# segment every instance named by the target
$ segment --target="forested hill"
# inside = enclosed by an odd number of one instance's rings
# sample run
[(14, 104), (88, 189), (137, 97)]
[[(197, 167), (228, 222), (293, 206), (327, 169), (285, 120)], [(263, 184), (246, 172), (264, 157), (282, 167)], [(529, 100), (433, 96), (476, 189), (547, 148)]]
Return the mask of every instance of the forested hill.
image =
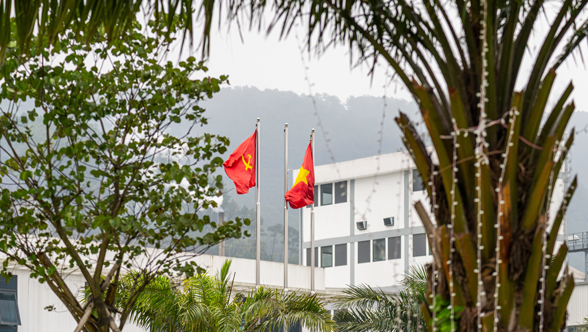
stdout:
[[(344, 103), (334, 96), (320, 95), (313, 100), (307, 96), (284, 91), (268, 90), (261, 91), (250, 87), (225, 88), (212, 99), (202, 104), (206, 111), (205, 115), (209, 120), (209, 124), (197, 130), (224, 135), (230, 138), (231, 146), (225, 158), (246, 138), (253, 133), (257, 116), (261, 119), (261, 153), (262, 213), (265, 228), (283, 221), (283, 166), (284, 154), (283, 128), (286, 121), (289, 125), (289, 168), (294, 169), (300, 166), (308, 141), (311, 128), (316, 128), (316, 165), (343, 161), (376, 155), (379, 149), (380, 128), (383, 128), (381, 153), (391, 153), (403, 148), (400, 138), (399, 130), (394, 120), (399, 110), (409, 114), (414, 121), (419, 120), (415, 103), (396, 99), (389, 95), (385, 105), (382, 97), (352, 97)], [(588, 231), (588, 208), (585, 203), (588, 199), (588, 149), (588, 132), (582, 132), (577, 135), (571, 156), (572, 172), (579, 175), (580, 184), (568, 214), (568, 232)], [(227, 189), (240, 205), (254, 207), (255, 194), (239, 196), (235, 194), (233, 184), (227, 179)], [(576, 112), (571, 124), (580, 130), (588, 124), (588, 112)], [(290, 216), (291, 226), (297, 227), (297, 216), (295, 213)], [(328, 148), (326, 144), (324, 131), (328, 140)], [(583, 270), (583, 266), (576, 266)]]
[[(300, 167), (309, 139), (312, 127), (316, 130), (316, 165), (355, 159), (378, 154), (381, 122), (384, 113), (382, 153), (394, 152), (403, 147), (399, 138), (399, 131), (394, 119), (399, 109), (412, 114), (416, 111), (414, 104), (402, 100), (388, 99), (385, 108), (383, 98), (367, 97), (350, 98), (344, 106), (336, 97), (322, 95), (315, 98), (316, 108), (311, 98), (293, 93), (273, 90), (261, 91), (255, 88), (225, 88), (212, 99), (203, 104), (210, 123), (201, 129), (207, 132), (224, 135), (230, 138), (231, 146), (225, 158), (246, 138), (254, 132), (257, 117), (261, 118), (261, 174), (262, 216), (268, 224), (282, 222), (283, 214), (284, 127), (284, 122), (289, 124), (289, 169), (296, 169)], [(256, 195), (243, 195), (238, 198), (238, 203), (253, 206)], [(233, 184), (227, 179), (228, 189), (232, 190), (231, 197), (236, 198)], [(329, 153), (323, 132), (329, 140)]]

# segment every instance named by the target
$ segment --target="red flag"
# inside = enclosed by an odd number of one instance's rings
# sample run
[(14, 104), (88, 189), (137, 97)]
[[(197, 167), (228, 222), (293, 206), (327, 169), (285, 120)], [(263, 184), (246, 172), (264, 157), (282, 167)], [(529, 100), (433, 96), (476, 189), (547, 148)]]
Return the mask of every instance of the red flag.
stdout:
[(223, 164), (226, 173), (233, 181), (236, 187), (237, 194), (243, 194), (248, 193), (249, 189), (256, 185), (255, 178), (256, 180), (256, 150), (257, 130), (237, 148)]
[(309, 144), (305, 154), (304, 160), (296, 178), (294, 185), (285, 195), (286, 202), (287, 200), (291, 208), (296, 209), (306, 206), (310, 204), (314, 204), (314, 185), (315, 181), (314, 174), (313, 160), (311, 144)]

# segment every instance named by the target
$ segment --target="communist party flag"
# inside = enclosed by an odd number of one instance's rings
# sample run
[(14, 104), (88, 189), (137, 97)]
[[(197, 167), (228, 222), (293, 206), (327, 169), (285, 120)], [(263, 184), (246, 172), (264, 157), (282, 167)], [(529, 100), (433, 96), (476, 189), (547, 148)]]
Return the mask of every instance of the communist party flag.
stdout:
[(313, 160), (311, 144), (309, 144), (305, 154), (304, 160), (292, 188), (285, 194), (286, 201), (288, 201), (291, 208), (297, 209), (314, 203), (314, 186), (315, 180), (314, 175)]
[(237, 194), (243, 194), (248, 193), (249, 189), (256, 185), (256, 151), (257, 129), (253, 134), (240, 145), (237, 148), (223, 164), (226, 173), (233, 181), (236, 187)]

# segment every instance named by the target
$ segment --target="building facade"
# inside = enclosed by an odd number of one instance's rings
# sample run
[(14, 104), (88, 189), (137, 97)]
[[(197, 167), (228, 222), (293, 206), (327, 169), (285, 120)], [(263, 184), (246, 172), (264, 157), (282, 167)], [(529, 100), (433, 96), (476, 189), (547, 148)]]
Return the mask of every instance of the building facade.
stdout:
[[(411, 266), (423, 265), (433, 260), (425, 231), (413, 205), (419, 200), (429, 212), (431, 204), (426, 193), (424, 185), (408, 153), (403, 152), (382, 155), (315, 167), (315, 265), (324, 268), (326, 289), (339, 289), (351, 285), (365, 284), (391, 291), (396, 290), (402, 277)], [(301, 245), (301, 256), (305, 265), (310, 266), (310, 228), (311, 208), (307, 207), (300, 209)], [(565, 177), (563, 172), (556, 184), (550, 210), (552, 221), (563, 199)], [(565, 225), (559, 232), (564, 237)], [(297, 177), (297, 171), (293, 171), (293, 178)]]
[[(49, 287), (46, 283), (41, 283), (36, 279), (29, 276), (31, 272), (22, 267), (15, 267), (10, 270), (13, 276), (7, 284), (3, 278), (0, 278), (0, 332), (54, 332), (73, 331), (78, 325), (65, 306)], [(255, 260), (223, 257), (207, 255), (200, 255), (193, 260), (212, 275), (217, 275), (227, 258), (232, 260), (230, 272), (234, 275), (233, 280), (233, 292), (246, 294), (255, 288)], [(272, 288), (281, 288), (283, 284), (284, 263), (262, 261), (260, 267), (261, 285)], [(309, 267), (298, 265), (288, 265), (289, 290), (310, 293), (310, 276), (311, 272)], [(85, 280), (83, 276), (75, 270), (65, 276), (65, 281), (76, 297), (80, 298), (84, 296)], [(316, 269), (315, 274), (316, 293), (327, 300), (339, 294), (324, 289), (324, 269)], [(148, 329), (141, 328), (129, 321), (123, 329), (127, 332), (148, 332)], [(309, 330), (296, 326), (288, 332), (304, 332)]]

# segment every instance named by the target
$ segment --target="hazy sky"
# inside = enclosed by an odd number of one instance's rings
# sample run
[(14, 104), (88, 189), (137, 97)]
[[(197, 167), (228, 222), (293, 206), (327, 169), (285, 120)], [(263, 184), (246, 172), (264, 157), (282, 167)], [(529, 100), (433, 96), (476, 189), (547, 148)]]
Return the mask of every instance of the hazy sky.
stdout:
[[(351, 69), (347, 47), (342, 46), (328, 51), (319, 58), (305, 49), (301, 51), (300, 47), (304, 47), (304, 32), (294, 33), (285, 40), (280, 41), (276, 33), (268, 37), (258, 32), (243, 31), (243, 43), (236, 29), (232, 29), (229, 34), (225, 31), (217, 32), (213, 38), (210, 59), (208, 65), (213, 75), (228, 74), (232, 86), (254, 86), (260, 89), (274, 89), (288, 91), (293, 91), (300, 94), (309, 94), (309, 81), (313, 94), (324, 93), (336, 96), (344, 102), (349, 96), (361, 96), (366, 95), (382, 97), (385, 92), (384, 86), (386, 74), (386, 67), (381, 67), (374, 78), (372, 83), (365, 66)], [(386, 95), (409, 100), (410, 96), (400, 84), (392, 84), (386, 90)]]
[[(337, 96), (343, 102), (350, 96), (358, 96), (367, 95), (380, 97), (384, 95), (401, 99), (413, 100), (397, 78), (384, 89), (387, 67), (383, 64), (372, 81), (365, 66), (351, 69), (347, 46), (329, 50), (319, 58), (299, 48), (304, 44), (304, 31), (300, 28), (286, 39), (280, 41), (276, 33), (268, 37), (256, 31), (242, 30), (243, 42), (235, 26), (230, 31), (214, 29), (210, 59), (208, 63), (212, 75), (229, 74), (231, 86), (252, 86), (262, 89), (274, 89), (305, 94), (309, 94), (309, 84), (313, 93), (324, 93)], [(576, 87), (572, 97), (576, 102), (576, 110), (584, 111), (588, 110), (588, 93), (584, 92), (588, 86), (588, 70), (577, 53), (575, 62), (572, 57), (560, 67), (549, 104), (554, 104), (572, 78)], [(543, 22), (528, 46), (525, 64), (520, 72), (518, 87), (522, 88), (529, 76), (531, 63), (529, 54), (537, 54), (544, 34), (550, 26)]]

